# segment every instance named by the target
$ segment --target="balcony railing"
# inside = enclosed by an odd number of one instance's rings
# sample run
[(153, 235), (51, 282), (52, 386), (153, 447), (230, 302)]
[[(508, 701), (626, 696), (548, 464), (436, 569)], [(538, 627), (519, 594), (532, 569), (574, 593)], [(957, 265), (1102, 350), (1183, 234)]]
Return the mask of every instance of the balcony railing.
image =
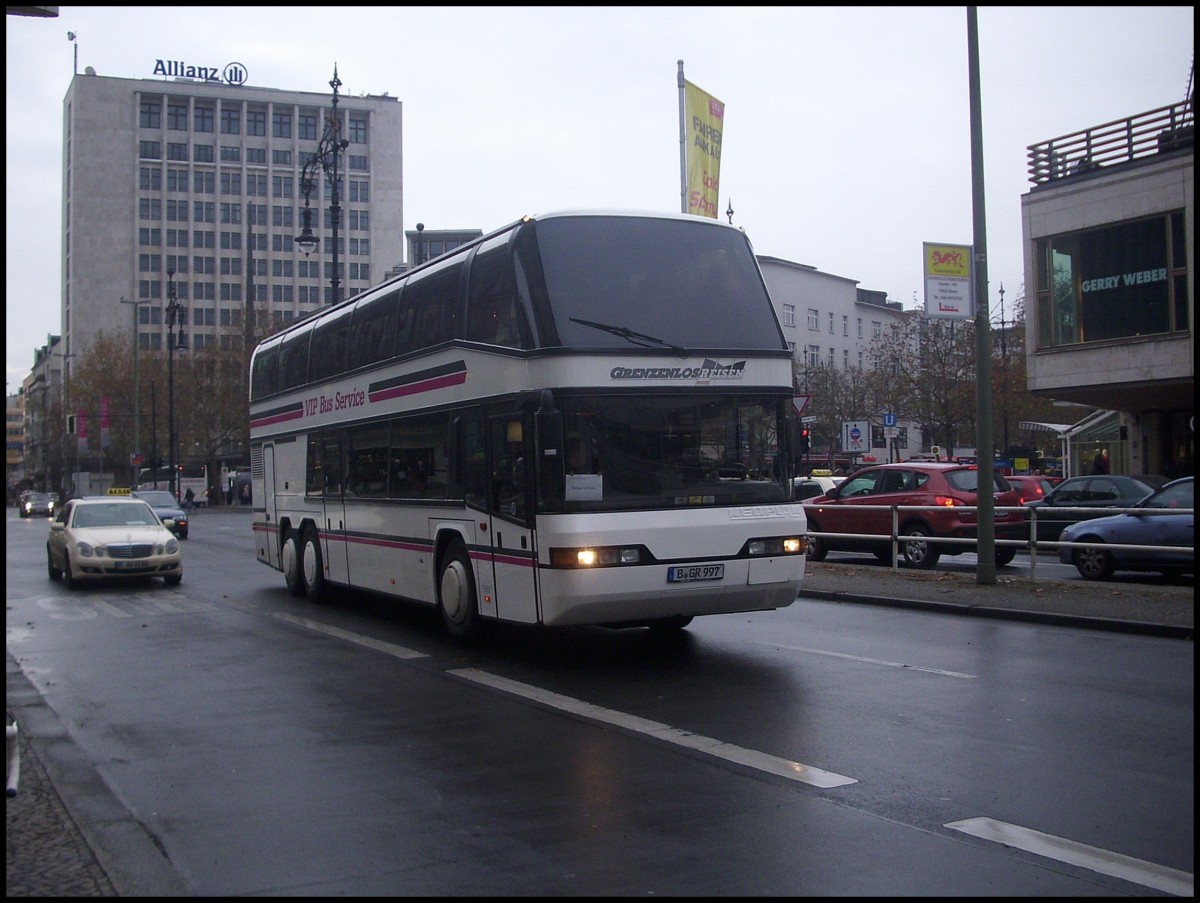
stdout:
[(1037, 185), (1114, 165), (1173, 151), (1194, 148), (1194, 108), (1190, 100), (1028, 146), (1030, 181)]

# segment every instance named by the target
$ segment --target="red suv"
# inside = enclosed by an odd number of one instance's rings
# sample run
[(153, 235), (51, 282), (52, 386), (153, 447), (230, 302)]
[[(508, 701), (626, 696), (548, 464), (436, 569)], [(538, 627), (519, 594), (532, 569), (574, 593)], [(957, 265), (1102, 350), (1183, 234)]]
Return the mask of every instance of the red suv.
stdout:
[[(941, 555), (953, 555), (976, 549), (972, 544), (928, 542), (927, 537), (975, 538), (977, 534), (977, 512), (961, 510), (977, 504), (978, 469), (973, 465), (925, 462), (910, 462), (872, 466), (859, 470), (827, 494), (804, 502), (810, 533), (845, 534), (808, 537), (808, 560), (821, 562), (830, 550), (871, 551), (882, 561), (891, 562), (893, 512), (886, 506), (928, 506), (925, 510), (899, 511), (897, 523), (901, 554), (910, 567), (932, 569)], [(999, 474), (994, 474), (993, 507), (1017, 509), (1012, 511), (994, 511), (995, 539), (1027, 540), (1025, 518), (1018, 495)], [(1015, 558), (1016, 547), (996, 545), (996, 565), (1006, 565)]]

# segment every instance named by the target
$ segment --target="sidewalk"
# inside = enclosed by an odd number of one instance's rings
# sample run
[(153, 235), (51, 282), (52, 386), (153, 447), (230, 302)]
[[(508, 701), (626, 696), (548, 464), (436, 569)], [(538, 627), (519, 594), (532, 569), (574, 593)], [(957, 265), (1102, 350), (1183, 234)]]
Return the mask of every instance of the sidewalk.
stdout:
[[(20, 725), (21, 773), (18, 793), (6, 803), (6, 894), (10, 897), (47, 896), (186, 896), (191, 895), (158, 846), (108, 788), (12, 658), (6, 654), (7, 711)], [(980, 585), (973, 574), (898, 570), (868, 563), (861, 564), (809, 563), (802, 597), (857, 604), (871, 604), (1118, 631), (1192, 640), (1194, 625), (1194, 587), (1192, 582), (1104, 582), (1032, 580), (998, 574), (995, 585)], [(217, 507), (211, 513), (249, 510)]]

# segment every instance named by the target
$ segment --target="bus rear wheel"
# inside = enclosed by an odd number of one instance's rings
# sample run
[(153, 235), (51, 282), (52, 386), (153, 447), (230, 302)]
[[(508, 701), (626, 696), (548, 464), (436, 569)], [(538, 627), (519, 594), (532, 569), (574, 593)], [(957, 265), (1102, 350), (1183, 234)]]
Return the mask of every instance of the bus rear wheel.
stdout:
[(299, 579), (302, 585), (302, 594), (312, 601), (321, 601), (325, 593), (326, 588), (323, 572), (323, 561), (319, 541), (316, 530), (311, 527), (305, 531), (302, 544), (299, 572)]
[(287, 587), (292, 594), (298, 597), (306, 596), (306, 590), (301, 569), (301, 553), (297, 531), (289, 530), (285, 536), (280, 551), (281, 565)]
[(445, 628), (452, 637), (458, 640), (466, 640), (474, 636), (479, 628), (479, 617), (473, 571), (465, 548), (461, 542), (455, 541), (447, 549), (443, 557), (437, 588), (438, 605)]

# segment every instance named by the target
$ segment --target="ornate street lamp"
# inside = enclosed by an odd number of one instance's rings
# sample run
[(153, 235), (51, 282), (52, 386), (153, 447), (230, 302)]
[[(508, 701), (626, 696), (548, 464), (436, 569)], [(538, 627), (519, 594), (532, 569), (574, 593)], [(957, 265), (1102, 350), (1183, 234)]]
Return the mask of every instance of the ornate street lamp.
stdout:
[(341, 137), (341, 123), (338, 112), (338, 90), (342, 83), (338, 77), (336, 63), (333, 78), (329, 83), (333, 91), (331, 112), (328, 116), (316, 152), (304, 164), (300, 178), (300, 189), (306, 202), (302, 213), (302, 233), (293, 240), (307, 256), (317, 247), (319, 240), (312, 230), (310, 200), (317, 183), (316, 175), (318, 170), (324, 174), (331, 186), (332, 273), (331, 279), (332, 303), (336, 304), (340, 299), (340, 284), (338, 260), (339, 252), (338, 234), (340, 217), (339, 194), (340, 171), (339, 160), (340, 152), (349, 146), (349, 140)]
[(168, 269), (168, 304), (166, 310), (168, 334), (168, 426), (169, 489), (177, 498), (176, 432), (174, 394), (174, 352), (176, 345), (175, 327), (177, 323), (180, 329), (178, 339), (182, 347), (186, 342), (184, 327), (186, 323), (186, 312), (182, 304), (178, 301), (173, 280), (174, 270)]

